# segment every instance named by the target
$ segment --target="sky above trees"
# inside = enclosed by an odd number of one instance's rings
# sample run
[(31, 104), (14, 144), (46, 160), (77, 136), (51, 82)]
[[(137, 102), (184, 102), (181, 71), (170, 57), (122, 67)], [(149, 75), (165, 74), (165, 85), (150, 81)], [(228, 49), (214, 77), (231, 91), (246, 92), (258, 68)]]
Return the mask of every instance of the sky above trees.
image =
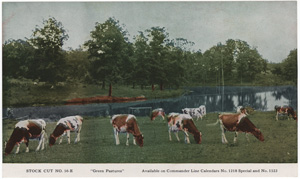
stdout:
[(117, 19), (128, 31), (130, 41), (133, 42), (133, 37), (137, 35), (139, 31), (144, 31), (149, 28), (158, 26), (165, 27), (171, 38), (184, 38), (195, 43), (194, 50), (200, 50), (203, 52), (220, 42), (224, 44), (227, 39), (240, 39), (248, 42), (249, 45), (256, 47), (260, 54), (266, 59), (271, 62), (280, 62), (287, 57), (291, 50), (297, 48), (297, 1), (266, 2), (244, 2), (239, 2), (85, 2), (6, 2), (2, 3), (2, 18), (3, 36), (2, 43), (9, 39), (21, 39), (30, 38), (36, 26), (42, 27), (43, 20), (53, 17), (60, 21), (66, 30), (69, 37), (62, 48), (67, 49), (69, 47), (76, 49), (86, 41), (90, 39), (90, 33), (94, 28), (96, 22), (102, 23), (110, 17)]

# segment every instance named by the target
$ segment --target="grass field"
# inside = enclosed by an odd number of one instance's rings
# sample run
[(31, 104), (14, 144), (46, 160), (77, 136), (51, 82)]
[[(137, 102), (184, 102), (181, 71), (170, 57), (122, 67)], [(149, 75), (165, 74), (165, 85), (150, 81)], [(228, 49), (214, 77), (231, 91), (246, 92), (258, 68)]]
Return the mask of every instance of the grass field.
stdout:
[[(202, 144), (196, 144), (192, 136), (190, 135), (191, 144), (185, 144), (183, 133), (178, 134), (181, 140), (179, 143), (172, 134), (173, 141), (169, 141), (166, 121), (158, 119), (154, 121), (150, 121), (149, 117), (137, 117), (139, 126), (144, 136), (144, 147), (140, 147), (132, 145), (132, 139), (130, 136), (130, 146), (125, 145), (126, 139), (125, 134), (120, 136), (120, 145), (116, 146), (109, 118), (85, 117), (81, 135), (81, 141), (74, 145), (75, 134), (71, 134), (71, 139), (72, 143), (68, 145), (65, 137), (62, 144), (58, 145), (56, 144), (50, 148), (49, 145), (44, 151), (34, 152), (38, 141), (31, 141), (29, 146), (30, 152), (25, 154), (25, 144), (21, 144), (20, 153), (16, 155), (13, 153), (7, 156), (3, 156), (3, 163), (297, 163), (297, 122), (293, 120), (283, 120), (275, 121), (275, 117), (274, 112), (254, 112), (249, 118), (263, 133), (265, 141), (261, 142), (251, 135), (249, 135), (250, 142), (247, 141), (244, 134), (240, 134), (236, 144), (233, 143), (234, 132), (227, 132), (226, 134), (229, 144), (221, 144), (221, 131), (219, 125), (213, 126), (205, 126), (208, 124), (216, 122), (217, 117), (217, 113), (211, 113), (206, 116), (203, 121), (196, 121), (196, 126), (202, 133)], [(5, 120), (3, 123), (3, 140), (7, 140), (12, 132), (15, 121), (9, 121)], [(55, 126), (55, 121), (47, 124), (46, 129), (49, 137)]]

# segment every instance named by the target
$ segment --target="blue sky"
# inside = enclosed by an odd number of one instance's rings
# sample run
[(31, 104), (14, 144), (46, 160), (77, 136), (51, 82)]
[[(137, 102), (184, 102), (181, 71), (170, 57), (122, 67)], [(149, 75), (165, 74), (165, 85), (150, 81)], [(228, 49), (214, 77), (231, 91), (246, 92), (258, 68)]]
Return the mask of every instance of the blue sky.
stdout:
[(42, 27), (43, 19), (54, 17), (63, 24), (69, 36), (69, 40), (65, 43), (64, 48), (72, 47), (73, 49), (77, 48), (89, 39), (89, 34), (94, 28), (96, 22), (102, 23), (110, 17), (115, 17), (122, 24), (124, 24), (130, 35), (130, 40), (139, 32), (156, 26), (165, 27), (171, 38), (184, 38), (195, 43), (194, 48), (196, 50), (200, 49), (204, 52), (214, 45), (220, 42), (224, 44), (227, 39), (238, 39), (246, 41), (251, 47), (256, 47), (261, 55), (270, 62), (281, 62), (288, 55), (291, 50), (297, 48), (297, 1), (256, 1), (248, 2), (242, 1), (204, 2), (198, 1), (182, 2), (184, 1), (150, 2), (124, 2), (59, 2), (6, 2), (2, 3), (2, 44), (5, 40), (12, 39), (21, 39), (30, 38), (36, 26)]

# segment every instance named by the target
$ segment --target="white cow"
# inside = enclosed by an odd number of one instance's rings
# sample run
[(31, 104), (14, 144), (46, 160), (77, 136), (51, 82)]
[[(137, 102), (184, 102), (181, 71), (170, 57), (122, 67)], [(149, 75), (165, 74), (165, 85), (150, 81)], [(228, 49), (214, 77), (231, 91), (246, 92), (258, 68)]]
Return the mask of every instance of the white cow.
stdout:
[(201, 107), (195, 108), (186, 108), (182, 109), (182, 112), (185, 114), (189, 114), (192, 118), (197, 120), (198, 121), (200, 117), (201, 121), (206, 114), (206, 107), (203, 105), (199, 106)]

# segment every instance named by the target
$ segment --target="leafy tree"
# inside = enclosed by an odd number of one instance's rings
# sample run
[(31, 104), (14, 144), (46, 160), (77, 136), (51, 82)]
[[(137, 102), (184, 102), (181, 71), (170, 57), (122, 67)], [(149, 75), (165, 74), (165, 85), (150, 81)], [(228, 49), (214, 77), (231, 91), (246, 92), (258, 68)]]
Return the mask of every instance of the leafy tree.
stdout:
[(42, 28), (38, 27), (34, 30), (32, 37), (28, 41), (35, 49), (34, 59), (33, 59), (29, 68), (30, 76), (31, 78), (36, 79), (54, 84), (59, 81), (64, 80), (65, 58), (63, 54), (62, 45), (63, 47), (64, 42), (68, 39), (68, 35), (67, 35), (61, 22), (57, 21), (53, 16), (47, 20), (44, 20), (43, 23), (44, 26)]
[(216, 84), (223, 84), (223, 79), (228, 82), (240, 81), (246, 81), (251, 82), (255, 80), (257, 75), (263, 72), (267, 72), (267, 61), (263, 59), (256, 49), (249, 46), (246, 41), (228, 39), (225, 45), (220, 43), (206, 51), (203, 55), (203, 59), (207, 63), (206, 67), (208, 78), (211, 82), (215, 77)]
[(3, 76), (6, 77), (18, 78), (22, 77), (26, 77), (28, 72), (29, 64), (33, 57), (33, 50), (32, 46), (25, 41), (20, 39), (18, 40), (10, 40), (6, 42), (3, 46)]
[(273, 64), (272, 66), (274, 67), (271, 69), (272, 74), (276, 75), (277, 77), (281, 77), (283, 73), (282, 70), (281, 63), (277, 64)]
[(123, 30), (123, 28), (119, 25), (119, 21), (113, 18), (110, 18), (101, 24), (97, 22), (95, 26), (95, 30), (91, 31), (91, 40), (88, 40), (84, 45), (88, 47), (89, 54), (89, 58), (91, 61), (91, 75), (95, 82), (102, 82), (102, 88), (105, 88), (106, 81), (110, 84), (109, 91), (109, 96), (113, 95), (112, 94), (112, 84), (122, 79), (121, 75), (122, 75), (120, 64), (122, 64), (122, 60), (125, 58), (125, 54), (128, 50), (128, 44), (126, 40), (125, 36), (127, 32)]
[(65, 57), (66, 55), (66, 67), (65, 71), (67, 78), (68, 81), (75, 82), (85, 82), (88, 77), (89, 77), (89, 73), (88, 73), (90, 66), (90, 62), (88, 59), (88, 52), (81, 49), (77, 49), (75, 50), (71, 50), (67, 52), (66, 51)]
[(284, 79), (294, 82), (296, 85), (297, 81), (297, 49), (293, 49), (295, 50), (291, 50), (290, 53), (287, 58), (283, 60), (282, 65), (282, 70)]
[(179, 48), (168, 46), (168, 53), (166, 57), (166, 65), (164, 68), (164, 73), (166, 74), (165, 83), (170, 86), (176, 86), (177, 88), (186, 81), (185, 73), (186, 73), (185, 67), (183, 61), (184, 63), (184, 52)]
[(196, 62), (194, 63), (197, 63), (197, 70), (193, 73), (195, 73), (195, 81), (197, 81), (199, 85), (200, 84), (205, 86), (208, 81), (207, 80), (208, 63), (207, 62), (205, 59), (204, 55), (202, 54), (201, 50), (198, 50), (198, 51), (194, 53), (195, 58)]
[(222, 68), (222, 64), (221, 62), (222, 58), (221, 51), (220, 47), (216, 46), (213, 46), (208, 50), (204, 52), (203, 57), (207, 65), (206, 66), (207, 74), (206, 72), (207, 80), (208, 81), (212, 82), (215, 81), (216, 83), (216, 85), (220, 85), (221, 81), (221, 78), (220, 78), (222, 74), (221, 72)]
[(261, 55), (258, 53), (256, 49), (248, 49), (249, 50), (245, 51), (244, 52), (239, 54), (237, 61), (237, 71), (239, 75), (241, 78), (242, 79), (246, 81), (251, 82), (255, 80), (257, 75), (264, 71), (264, 63), (266, 63), (264, 59), (262, 59)]
[(145, 86), (151, 82), (149, 80), (151, 75), (151, 71), (150, 66), (151, 66), (150, 55), (150, 47), (148, 44), (148, 40), (142, 31), (138, 33), (140, 34), (135, 37), (134, 49), (134, 53), (133, 58), (135, 63), (133, 63), (134, 65), (134, 69), (133, 78), (132, 80), (138, 83), (141, 87), (142, 90), (144, 87)]
[(168, 74), (167, 76), (169, 80), (168, 84), (173, 85), (179, 86), (179, 84), (187, 84), (191, 82), (193, 83), (197, 81), (196, 76), (200, 63), (199, 65), (199, 60), (195, 56), (190, 50), (194, 43), (187, 40), (188, 39), (181, 38), (178, 38), (171, 40), (168, 46), (170, 46), (169, 50), (170, 56), (167, 68), (169, 68)]
[(152, 85), (152, 90), (154, 90), (154, 84), (159, 84), (162, 91), (163, 87), (163, 86), (166, 81), (166, 75), (164, 71), (164, 67), (167, 66), (166, 61), (167, 50), (165, 46), (168, 41), (168, 34), (165, 29), (164, 27), (153, 27), (145, 31), (148, 32), (148, 37), (150, 40), (149, 44), (150, 48), (150, 62), (151, 62), (149, 67), (150, 69), (150, 82)]
[(136, 67), (135, 60), (133, 57), (134, 52), (133, 45), (132, 43), (126, 42), (124, 45), (124, 47), (120, 53), (122, 54), (122, 60), (121, 60), (119, 65), (120, 67), (120, 76), (121, 81), (122, 81), (127, 84), (127, 85), (132, 84), (134, 89), (135, 83), (134, 75), (135, 67)]

